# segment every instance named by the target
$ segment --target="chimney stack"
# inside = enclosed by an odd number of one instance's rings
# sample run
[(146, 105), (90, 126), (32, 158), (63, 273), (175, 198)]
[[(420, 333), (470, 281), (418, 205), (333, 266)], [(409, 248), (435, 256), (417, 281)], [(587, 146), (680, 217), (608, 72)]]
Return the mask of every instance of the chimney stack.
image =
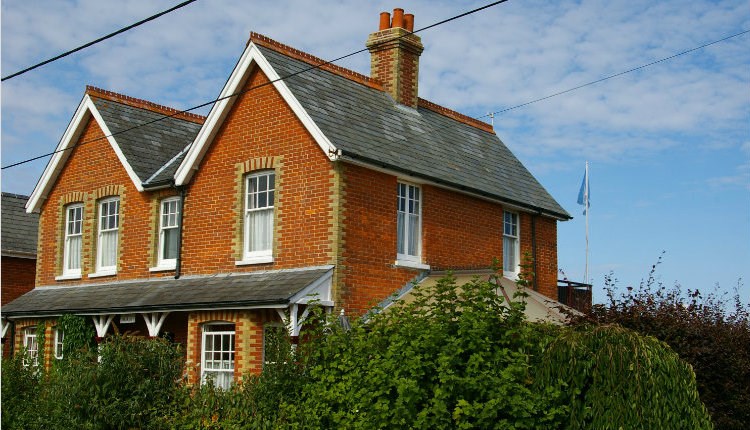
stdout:
[(412, 33), (414, 29), (414, 14), (405, 14), (403, 9), (398, 8), (393, 10), (393, 19), (388, 12), (381, 12), (379, 30), (368, 37), (366, 45), (371, 54), (371, 77), (380, 81), (396, 102), (417, 109), (419, 57), (424, 49), (420, 37)]

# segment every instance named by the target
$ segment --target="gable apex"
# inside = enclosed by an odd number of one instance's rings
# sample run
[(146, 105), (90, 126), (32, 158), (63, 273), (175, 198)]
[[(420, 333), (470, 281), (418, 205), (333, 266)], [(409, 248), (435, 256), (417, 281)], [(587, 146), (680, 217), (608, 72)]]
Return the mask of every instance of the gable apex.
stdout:
[(72, 150), (77, 143), (89, 119), (93, 117), (115, 153), (139, 192), (143, 191), (142, 182), (128, 162), (107, 125), (100, 114), (87, 91), (80, 103), (44, 171), (40, 179), (37, 183), (26, 205), (26, 213), (38, 212), (70, 156)]
[(207, 117), (183, 161), (176, 171), (174, 177), (175, 185), (180, 186), (189, 182), (212, 143), (221, 126), (234, 105), (238, 95), (242, 92), (242, 88), (253, 68), (258, 67), (266, 76), (314, 139), (326, 156), (331, 160), (336, 160), (338, 150), (324, 134), (291, 91), (284, 81), (258, 48), (252, 36), (243, 53)]

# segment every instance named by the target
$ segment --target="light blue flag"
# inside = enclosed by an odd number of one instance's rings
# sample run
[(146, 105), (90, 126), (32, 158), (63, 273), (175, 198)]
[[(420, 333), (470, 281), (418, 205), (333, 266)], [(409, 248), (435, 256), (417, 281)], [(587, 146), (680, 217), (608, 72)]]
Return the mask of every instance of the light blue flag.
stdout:
[(590, 206), (590, 187), (588, 173), (588, 169), (586, 169), (584, 175), (582, 183), (580, 189), (578, 197), (577, 203), (584, 206), (583, 214), (586, 215), (587, 210)]

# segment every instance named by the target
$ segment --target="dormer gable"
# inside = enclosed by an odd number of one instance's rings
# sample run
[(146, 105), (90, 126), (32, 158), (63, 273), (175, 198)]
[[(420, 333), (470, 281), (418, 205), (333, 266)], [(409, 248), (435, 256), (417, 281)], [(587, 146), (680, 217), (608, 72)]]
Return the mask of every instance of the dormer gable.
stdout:
[[(54, 153), (29, 199), (26, 208), (27, 212), (38, 212), (68, 160), (74, 146), (91, 142), (79, 142), (82, 133), (92, 117), (103, 134), (136, 188), (140, 192), (171, 181), (176, 162), (193, 140), (204, 119), (202, 116), (179, 111), (175, 109), (94, 87), (88, 86), (84, 95)], [(164, 181), (164, 176), (168, 176), (168, 180)]]

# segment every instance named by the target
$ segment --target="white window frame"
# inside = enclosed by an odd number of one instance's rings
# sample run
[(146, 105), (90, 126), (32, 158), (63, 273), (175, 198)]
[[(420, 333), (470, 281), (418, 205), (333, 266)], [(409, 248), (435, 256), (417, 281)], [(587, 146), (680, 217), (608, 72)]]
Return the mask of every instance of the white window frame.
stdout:
[[(520, 216), (517, 212), (505, 211), (503, 213), (503, 267), (503, 276), (512, 279), (517, 279), (520, 271)], [(507, 265), (506, 245), (506, 241), (513, 241), (514, 245), (514, 254), (512, 257), (515, 264), (514, 270), (508, 270)], [(512, 217), (509, 224), (508, 216)], [(515, 227), (515, 232), (513, 232), (513, 227)]]
[[(201, 384), (206, 384), (208, 373), (212, 373), (216, 376), (223, 374), (221, 378), (214, 378), (214, 384), (218, 387), (224, 389), (229, 389), (234, 379), (234, 373), (236, 365), (236, 325), (230, 322), (215, 322), (213, 323), (207, 323), (202, 326), (201, 359)], [(209, 336), (215, 340), (218, 336), (219, 342), (219, 349), (215, 348), (215, 342), (211, 342), (212, 349), (208, 350), (207, 348)], [(225, 336), (230, 338), (228, 351), (223, 349), (224, 342), (223, 341)], [(235, 326), (231, 331), (218, 326)], [(213, 354), (213, 358), (207, 359), (208, 354)], [(225, 361), (224, 354), (228, 354), (229, 358)], [(215, 357), (215, 354), (219, 354), (218, 361)]]
[(37, 334), (36, 327), (26, 327), (23, 332), (23, 344), (25, 351), (25, 356), (23, 360), (23, 364), (26, 368), (30, 365), (34, 367), (38, 366), (39, 362), (39, 356)]
[[(116, 274), (117, 268), (117, 261), (119, 249), (120, 206), (120, 201), (119, 197), (114, 197), (101, 200), (98, 205), (97, 220), (97, 245), (96, 272), (93, 276), (89, 275), (90, 277), (97, 276), (104, 276)], [(104, 251), (102, 245), (102, 239), (105, 234), (113, 233), (115, 237), (114, 254), (113, 256), (114, 264), (106, 266), (102, 265), (104, 255)], [(116, 202), (116, 212), (107, 214), (108, 219), (114, 216), (116, 225), (115, 228), (102, 229), (103, 211), (103, 207)]]
[[(243, 237), (243, 259), (236, 264), (260, 264), (273, 262), (274, 220), (275, 215), (276, 181), (276, 175), (274, 170), (264, 170), (246, 175), (245, 179), (244, 196), (244, 205), (243, 222), (244, 226)], [(257, 250), (250, 250), (252, 237), (251, 236), (254, 224), (250, 220), (252, 214), (262, 211), (270, 211), (270, 241), (267, 249)], [(264, 191), (251, 192), (251, 182), (265, 176), (267, 186)], [(265, 194), (266, 199), (265, 206), (259, 206), (260, 195)], [(270, 179), (273, 179), (273, 187), (270, 186)]]
[[(160, 203), (159, 226), (159, 238), (157, 264), (157, 268), (164, 269), (174, 269), (176, 266), (176, 258), (165, 258), (165, 238), (167, 230), (177, 230), (179, 235), (180, 197), (173, 197), (164, 199)], [(165, 209), (171, 210), (173, 205), (174, 212), (165, 213)], [(172, 224), (169, 220), (173, 217), (174, 223)], [(167, 222), (165, 226), (165, 214), (166, 215)]]
[[(418, 185), (402, 181), (398, 181), (397, 188), (397, 258), (396, 265), (411, 267), (422, 269), (429, 269), (429, 266), (422, 264), (422, 218), (423, 196), (422, 188)], [(407, 253), (410, 246), (409, 239), (411, 235), (408, 219), (410, 215), (417, 215), (416, 254), (414, 255)], [(398, 229), (398, 218), (403, 214), (404, 219), (403, 228), (400, 235)], [(416, 213), (409, 209), (409, 200), (415, 201), (417, 210)], [(399, 241), (403, 239), (403, 250), (406, 252), (399, 252)], [(417, 190), (415, 194), (416, 198), (412, 199), (410, 190)], [(402, 189), (407, 193), (402, 197)]]
[(55, 327), (54, 332), (54, 357), (59, 360), (64, 358), (64, 353), (63, 355), (64, 348), (64, 333), (60, 328)]
[[(83, 204), (78, 203), (67, 206), (65, 210), (66, 215), (63, 260), (63, 277), (81, 277), (83, 230)], [(78, 259), (77, 268), (72, 268), (70, 263), (71, 251), (74, 239), (78, 239), (77, 251)], [(75, 232), (77, 226), (77, 233)]]

